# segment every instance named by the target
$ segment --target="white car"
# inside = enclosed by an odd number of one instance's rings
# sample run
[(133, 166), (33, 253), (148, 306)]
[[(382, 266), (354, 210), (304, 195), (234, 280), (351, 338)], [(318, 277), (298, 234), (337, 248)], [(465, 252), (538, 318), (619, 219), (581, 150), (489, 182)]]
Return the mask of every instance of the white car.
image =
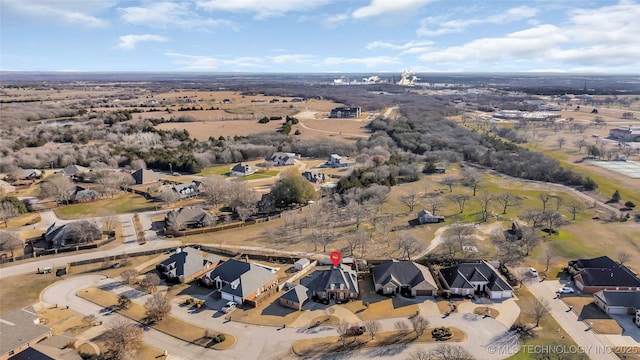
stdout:
[(572, 287), (568, 286), (565, 286), (557, 290), (557, 293), (562, 294), (570, 293), (574, 293), (574, 289)]
[(235, 309), (236, 309), (237, 305), (235, 302), (229, 301), (231, 302), (227, 302), (221, 309), (222, 312), (225, 313), (229, 313)]
[(530, 276), (537, 277), (538, 275), (538, 273), (536, 269), (532, 267), (530, 268), (529, 269), (529, 273), (532, 275)]

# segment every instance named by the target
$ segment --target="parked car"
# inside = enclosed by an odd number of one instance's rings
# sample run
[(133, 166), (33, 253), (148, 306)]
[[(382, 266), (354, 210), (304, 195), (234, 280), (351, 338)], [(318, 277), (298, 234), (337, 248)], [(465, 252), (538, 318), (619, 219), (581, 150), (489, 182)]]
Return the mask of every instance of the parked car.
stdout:
[(529, 272), (531, 276), (536, 277), (538, 276), (538, 273), (536, 269), (532, 267), (530, 269), (529, 267)]
[(556, 293), (563, 294), (570, 293), (574, 293), (574, 289), (572, 287), (568, 286), (564, 286), (556, 291), (558, 292)]
[(237, 305), (235, 302), (229, 301), (231, 302), (227, 302), (221, 309), (222, 312), (225, 313), (229, 313), (235, 309), (236, 309)]

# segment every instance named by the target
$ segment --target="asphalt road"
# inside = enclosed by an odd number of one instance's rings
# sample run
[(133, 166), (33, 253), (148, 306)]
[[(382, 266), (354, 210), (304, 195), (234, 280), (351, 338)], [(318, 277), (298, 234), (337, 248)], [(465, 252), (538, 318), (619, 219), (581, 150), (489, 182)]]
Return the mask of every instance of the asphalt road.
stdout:
[[(235, 348), (221, 352), (186, 343), (152, 329), (145, 330), (144, 341), (150, 345), (163, 350), (167, 349), (174, 359), (188, 359), (217, 358), (223, 354), (226, 359), (248, 360), (261, 359), (300, 359), (289, 351), (294, 340), (338, 335), (333, 326), (325, 326), (314, 329), (289, 327), (285, 328), (253, 325), (235, 322), (224, 322), (224, 318), (217, 311), (208, 309), (200, 312), (192, 313), (186, 308), (173, 303), (172, 314), (191, 323), (232, 334), (239, 338)], [(41, 296), (41, 301), (53, 305), (68, 306), (73, 310), (84, 315), (94, 315), (107, 326), (120, 316), (116, 314), (106, 315), (100, 312), (102, 308), (75, 295), (78, 291), (90, 286), (99, 286), (110, 288), (116, 293), (126, 292), (133, 295), (133, 301), (144, 304), (147, 294), (134, 294), (136, 290), (99, 275), (86, 275), (69, 278), (56, 283), (44, 290)], [(427, 317), (431, 325), (455, 327), (463, 329), (468, 335), (467, 339), (457, 344), (462, 346), (473, 354), (476, 359), (496, 360), (508, 357), (513, 353), (500, 353), (492, 350), (492, 346), (504, 341), (507, 329), (505, 325), (494, 319), (468, 314), (455, 313), (446, 318), (435, 316)], [(428, 350), (439, 345), (438, 343), (402, 345), (369, 349), (347, 353), (329, 354), (318, 358), (323, 359), (369, 359), (373, 358), (396, 359), (406, 359), (409, 354), (419, 348)], [(394, 325), (400, 318), (381, 319), (381, 331), (394, 330)]]
[[(555, 291), (563, 285), (557, 280), (547, 280), (542, 282), (538, 281), (533, 281), (526, 285), (533, 295), (539, 300), (546, 299), (549, 304), (548, 310), (560, 325), (573, 339), (580, 347), (578, 351), (582, 350), (590, 359), (597, 360), (620, 360), (616, 355), (609, 353), (611, 346), (602, 337), (587, 329), (589, 327), (583, 322), (578, 320), (576, 314), (572, 311), (568, 311), (567, 305), (559, 299), (553, 299), (556, 295)], [(568, 352), (574, 349), (567, 349)]]

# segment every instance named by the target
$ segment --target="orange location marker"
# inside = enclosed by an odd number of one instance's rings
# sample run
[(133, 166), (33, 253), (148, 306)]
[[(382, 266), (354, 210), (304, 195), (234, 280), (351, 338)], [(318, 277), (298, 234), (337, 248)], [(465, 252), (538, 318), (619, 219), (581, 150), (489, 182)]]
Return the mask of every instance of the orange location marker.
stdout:
[(337, 267), (341, 261), (342, 257), (340, 252), (336, 251), (334, 251), (330, 253), (330, 258), (335, 268), (336, 267)]

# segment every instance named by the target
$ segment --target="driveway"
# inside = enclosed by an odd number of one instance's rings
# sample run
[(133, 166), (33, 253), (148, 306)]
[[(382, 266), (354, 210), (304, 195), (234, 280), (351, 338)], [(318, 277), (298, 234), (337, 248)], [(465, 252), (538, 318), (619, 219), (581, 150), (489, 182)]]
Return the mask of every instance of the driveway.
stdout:
[(538, 281), (533, 281), (526, 285), (529, 290), (538, 300), (544, 299), (550, 304), (548, 309), (550, 313), (560, 325), (587, 354), (592, 360), (618, 360), (617, 356), (609, 352), (612, 344), (604, 335), (598, 335), (587, 329), (587, 325), (577, 319), (577, 314), (569, 310), (566, 304), (559, 299), (555, 299), (556, 296), (555, 291), (563, 285), (557, 280), (547, 280), (542, 282)]
[[(223, 316), (216, 316), (217, 310), (207, 309), (192, 313), (188, 307), (182, 307), (174, 302), (172, 310), (172, 315), (194, 324), (235, 335), (238, 339), (238, 343), (233, 349), (221, 352), (186, 343), (152, 329), (145, 330), (144, 341), (150, 345), (162, 350), (167, 349), (174, 358), (193, 359), (223, 356), (228, 359), (249, 360), (280, 358), (285, 359), (300, 359), (290, 353), (291, 344), (296, 340), (337, 335), (334, 327), (328, 326), (316, 328), (311, 331), (306, 327), (299, 328), (289, 327), (285, 328), (255, 325), (225, 321)], [(85, 315), (95, 315), (104, 322), (105, 326), (121, 315), (100, 313), (101, 307), (75, 296), (77, 291), (90, 286), (94, 286), (120, 293), (125, 293), (132, 296), (132, 300), (138, 303), (143, 303), (148, 295), (99, 275), (87, 275), (68, 278), (54, 284), (43, 291), (40, 298), (43, 302), (68, 306), (73, 310)], [(476, 359), (498, 360), (507, 357), (512, 354), (491, 353), (490, 346), (499, 338), (507, 332), (507, 327), (497, 320), (471, 314), (456, 313), (444, 318), (440, 315), (427, 317), (432, 326), (447, 326), (461, 328), (469, 335), (465, 341), (458, 343), (473, 354)], [(397, 347), (373, 348), (349, 353), (329, 354), (321, 359), (369, 359), (374, 358), (397, 359), (406, 359), (410, 353), (419, 348), (428, 350), (439, 345), (435, 343), (402, 345)], [(395, 322), (406, 318), (380, 319), (381, 331), (393, 330)]]

